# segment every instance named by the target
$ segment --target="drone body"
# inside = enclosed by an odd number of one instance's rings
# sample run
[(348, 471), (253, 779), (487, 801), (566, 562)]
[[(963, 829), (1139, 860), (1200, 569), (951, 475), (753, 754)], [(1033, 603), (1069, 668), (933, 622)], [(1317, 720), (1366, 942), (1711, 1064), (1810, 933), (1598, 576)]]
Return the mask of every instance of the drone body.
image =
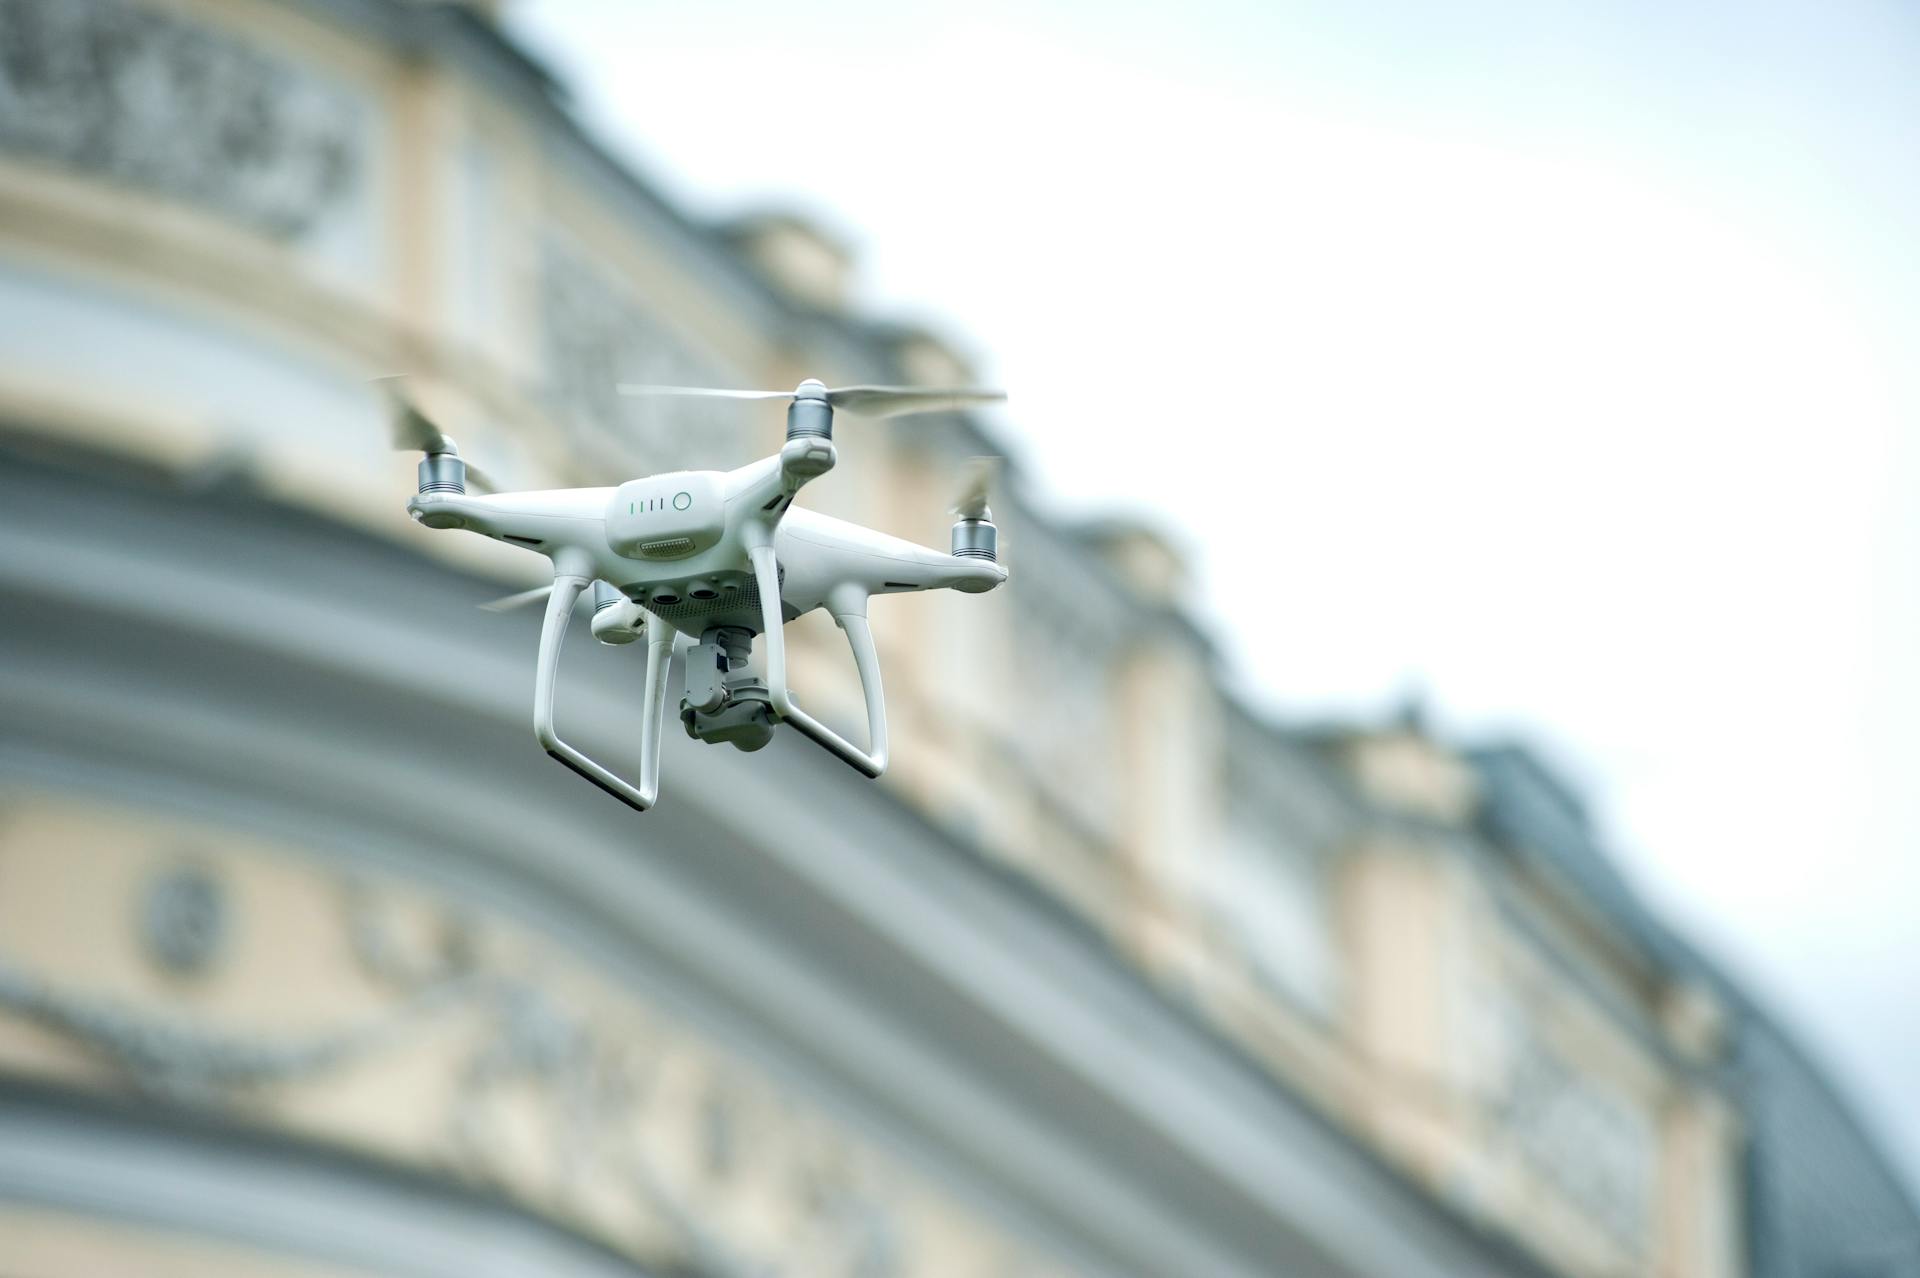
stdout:
[[(787, 441), (776, 455), (734, 470), (667, 472), (609, 487), (472, 495), (465, 488), (480, 478), (450, 440), (402, 398), (395, 442), (424, 450), (418, 491), (407, 510), (426, 527), (470, 531), (546, 555), (553, 564), (553, 585), (499, 602), (506, 606), (548, 596), (535, 680), (535, 734), (548, 754), (639, 811), (657, 800), (660, 750), (672, 656), (686, 653), (680, 716), (690, 736), (751, 751), (767, 743), (776, 724), (788, 723), (870, 778), (887, 768), (886, 715), (877, 654), (865, 614), (873, 595), (945, 588), (980, 594), (1006, 580), (981, 481), (957, 509), (950, 554), (793, 506), (800, 488), (832, 469), (838, 457), (832, 438), (833, 409), (891, 416), (1001, 398), (997, 393), (864, 387), (833, 391), (812, 380), (792, 392), (691, 392), (668, 388), (622, 388), (637, 393), (692, 393), (744, 398), (790, 397)], [(642, 781), (631, 784), (564, 742), (554, 729), (554, 692), (561, 641), (578, 598), (592, 586), (594, 635), (603, 642), (622, 645), (645, 637), (648, 650), (640, 748)], [(784, 623), (823, 607), (846, 635), (863, 686), (869, 744), (859, 748), (800, 709), (787, 685)], [(747, 671), (747, 657), (756, 635), (766, 639), (764, 680)]]

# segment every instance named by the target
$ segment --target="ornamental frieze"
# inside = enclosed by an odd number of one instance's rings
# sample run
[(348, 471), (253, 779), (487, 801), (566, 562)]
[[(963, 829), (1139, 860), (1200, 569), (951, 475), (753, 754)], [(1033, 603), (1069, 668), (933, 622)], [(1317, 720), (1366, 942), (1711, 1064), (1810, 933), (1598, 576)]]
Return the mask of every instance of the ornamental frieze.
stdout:
[(0, 149), (199, 205), (285, 240), (300, 237), (349, 197), (363, 177), (358, 107), (348, 94), (301, 67), (232, 34), (172, 13), (119, 0), (0, 0)]
[(502, 1195), (653, 1265), (729, 1276), (844, 1275), (848, 1278), (933, 1278), (1046, 1273), (963, 1206), (856, 1141), (803, 1099), (661, 1014), (539, 934), (415, 889), (212, 830), (156, 832), (152, 821), (37, 798), (0, 804), (0, 1072), (85, 1089), (130, 1092), (180, 1112), (200, 1112), (398, 1161)]

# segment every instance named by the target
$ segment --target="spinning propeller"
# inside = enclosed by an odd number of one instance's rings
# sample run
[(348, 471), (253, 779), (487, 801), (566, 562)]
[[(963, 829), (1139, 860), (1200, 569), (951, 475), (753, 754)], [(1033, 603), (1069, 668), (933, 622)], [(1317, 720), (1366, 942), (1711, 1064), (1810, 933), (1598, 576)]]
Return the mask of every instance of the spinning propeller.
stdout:
[(968, 459), (963, 475), (963, 484), (949, 512), (963, 520), (991, 520), (991, 512), (987, 504), (989, 492), (997, 477), (1001, 464), (1001, 458), (993, 456), (976, 456)]
[[(620, 610), (615, 607), (624, 602), (623, 596), (606, 582), (595, 580), (587, 592), (581, 593), (575, 601), (576, 607), (590, 601), (593, 618), (592, 629), (595, 638), (607, 644), (625, 644), (634, 642), (644, 634), (644, 615), (632, 609)], [(483, 611), (502, 613), (547, 600), (553, 594), (554, 584), (545, 585), (492, 600), (478, 605)]]
[(831, 388), (810, 377), (792, 391), (762, 391), (619, 384), (619, 393), (631, 396), (665, 396), (788, 401), (786, 434), (789, 441), (806, 438), (831, 440), (835, 410), (843, 410), (856, 416), (883, 417), (956, 410), (968, 405), (999, 402), (1007, 398), (1002, 391), (973, 388), (938, 388), (867, 386)]
[(479, 605), (482, 610), (493, 612), (507, 612), (545, 599), (552, 593), (553, 585), (549, 584), (495, 599)]
[(989, 491), (999, 471), (1000, 459), (992, 456), (977, 456), (969, 459), (964, 474), (963, 484), (951, 510), (956, 519), (951, 531), (950, 553), (959, 558), (972, 558), (998, 562), (998, 532), (987, 502)]
[(1004, 391), (975, 388), (935, 388), (884, 386), (858, 386), (830, 388), (811, 378), (792, 391), (764, 391), (700, 388), (622, 383), (617, 387), (620, 394), (637, 397), (671, 396), (755, 400), (786, 400), (823, 402), (833, 409), (859, 416), (882, 418), (929, 412), (952, 411), (973, 405), (1002, 402), (1007, 398)]
[(500, 489), (484, 472), (461, 456), (454, 440), (443, 432), (421, 408), (408, 390), (407, 379), (400, 375), (374, 379), (387, 395), (390, 405), (390, 435), (393, 448), (402, 451), (420, 451), (426, 455), (420, 466), (421, 491), (444, 491), (463, 492), (469, 488), (483, 492), (496, 492)]

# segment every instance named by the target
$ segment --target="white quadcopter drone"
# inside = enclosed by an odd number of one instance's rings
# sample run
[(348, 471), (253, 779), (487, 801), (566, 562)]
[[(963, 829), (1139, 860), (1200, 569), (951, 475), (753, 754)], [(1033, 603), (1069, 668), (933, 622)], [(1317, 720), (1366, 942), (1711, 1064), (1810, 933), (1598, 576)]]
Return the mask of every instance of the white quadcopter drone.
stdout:
[[(690, 737), (753, 752), (768, 743), (777, 724), (788, 723), (869, 778), (882, 776), (888, 761), (886, 715), (878, 660), (866, 613), (872, 595), (947, 588), (981, 594), (1006, 580), (986, 496), (987, 467), (979, 466), (955, 508), (950, 553), (943, 553), (792, 505), (799, 488), (833, 468), (838, 456), (831, 434), (835, 411), (877, 417), (950, 410), (1006, 398), (996, 391), (865, 386), (831, 389), (811, 378), (789, 393), (622, 385), (622, 394), (702, 396), (754, 400), (788, 399), (786, 440), (778, 454), (731, 471), (672, 471), (608, 487), (501, 493), (459, 454), (456, 444), (419, 410), (395, 378), (385, 381), (395, 400), (395, 447), (424, 452), (409, 513), (428, 528), (466, 530), (545, 555), (553, 562), (553, 584), (486, 605), (498, 609), (548, 598), (535, 671), (535, 737), (550, 756), (638, 811), (656, 803), (669, 667), (676, 652), (687, 653), (680, 716)], [(554, 727), (554, 693), (562, 640), (577, 600), (592, 585), (592, 634), (604, 644), (629, 644), (644, 636), (648, 646), (638, 785), (626, 781), (562, 740)], [(864, 694), (869, 744), (862, 750), (800, 709), (788, 687), (783, 624), (824, 607), (847, 636)], [(754, 635), (766, 636), (764, 681), (746, 670)]]

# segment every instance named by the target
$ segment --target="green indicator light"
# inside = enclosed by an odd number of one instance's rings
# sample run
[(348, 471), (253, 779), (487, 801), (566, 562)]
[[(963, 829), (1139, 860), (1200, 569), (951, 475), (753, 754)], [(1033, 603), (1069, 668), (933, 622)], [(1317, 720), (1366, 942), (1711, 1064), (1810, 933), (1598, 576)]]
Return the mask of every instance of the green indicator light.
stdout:
[(629, 507), (629, 511), (630, 515), (635, 514), (635, 504), (630, 501)]

